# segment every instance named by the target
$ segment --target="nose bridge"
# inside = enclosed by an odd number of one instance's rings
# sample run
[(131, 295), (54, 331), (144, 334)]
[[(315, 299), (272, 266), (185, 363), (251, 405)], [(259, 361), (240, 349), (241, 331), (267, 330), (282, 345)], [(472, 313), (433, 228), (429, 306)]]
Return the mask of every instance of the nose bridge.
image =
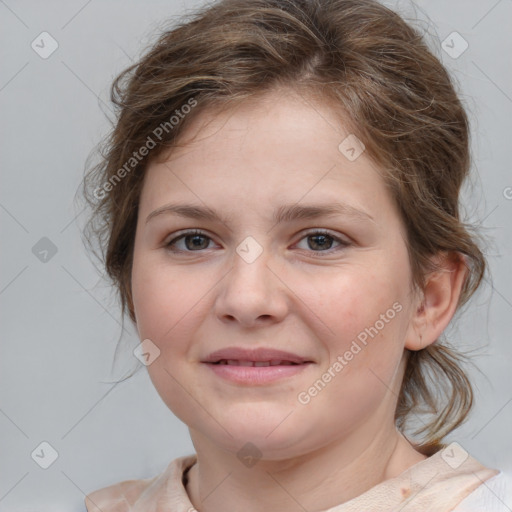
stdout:
[(269, 253), (269, 249), (265, 247), (252, 236), (250, 235), (240, 242), (236, 248), (236, 253), (246, 264), (251, 265), (259, 259), (267, 260)]
[[(229, 280), (231, 285), (237, 288), (242, 286), (242, 291), (251, 295), (251, 290), (253, 296), (260, 295), (270, 291), (268, 287), (268, 274), (270, 271), (267, 265), (271, 259), (270, 249), (262, 245), (252, 236), (247, 236), (243, 241), (239, 243), (235, 250), (236, 253), (233, 257), (233, 266)], [(243, 290), (245, 286), (250, 287), (250, 290)], [(240, 293), (239, 289), (236, 293)]]
[(236, 247), (232, 267), (225, 278), (222, 291), (217, 298), (216, 307), (216, 312), (219, 317), (235, 319), (244, 324), (251, 324), (261, 317), (278, 319), (285, 313), (285, 301), (279, 292), (279, 281), (270, 269), (272, 259), (270, 249), (262, 245), (253, 236), (248, 236)]

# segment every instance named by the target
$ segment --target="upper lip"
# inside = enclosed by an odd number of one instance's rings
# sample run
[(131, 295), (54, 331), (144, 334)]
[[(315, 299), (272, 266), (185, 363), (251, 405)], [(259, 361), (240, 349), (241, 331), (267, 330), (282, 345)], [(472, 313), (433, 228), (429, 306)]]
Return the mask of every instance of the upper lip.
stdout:
[(268, 348), (263, 348), (249, 349), (238, 347), (233, 347), (215, 351), (209, 354), (202, 362), (207, 363), (215, 363), (224, 360), (252, 361), (256, 362), (261, 361), (269, 361), (274, 360), (289, 361), (298, 364), (308, 362), (312, 362), (311, 360), (289, 352)]

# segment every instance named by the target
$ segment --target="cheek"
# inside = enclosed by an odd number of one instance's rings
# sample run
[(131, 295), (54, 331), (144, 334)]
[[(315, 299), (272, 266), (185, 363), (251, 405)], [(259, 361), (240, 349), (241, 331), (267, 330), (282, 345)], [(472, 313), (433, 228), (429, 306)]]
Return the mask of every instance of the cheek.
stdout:
[(166, 310), (171, 311), (169, 302), (172, 295), (170, 294), (165, 295), (162, 293), (165, 283), (158, 279), (158, 274), (152, 266), (142, 258), (134, 258), (132, 274), (132, 295), (139, 336), (141, 340), (147, 338), (154, 340), (160, 337), (160, 334), (163, 330), (165, 316), (161, 314)]
[[(318, 307), (319, 315), (324, 322), (333, 332), (335, 338), (340, 338), (345, 340), (354, 338), (361, 332), (378, 322), (377, 329), (381, 331), (387, 330), (392, 321), (397, 315), (396, 306), (394, 310), (392, 304), (403, 301), (403, 293), (396, 280), (384, 271), (371, 272), (367, 267), (352, 270), (329, 282), (329, 286), (317, 287), (316, 297), (312, 299), (312, 303)], [(384, 314), (384, 321), (380, 316)], [(386, 329), (383, 329), (385, 323)]]
[(153, 339), (162, 342), (188, 322), (190, 317), (199, 306), (201, 300), (209, 289), (208, 281), (200, 278), (198, 274), (179, 267), (173, 269), (160, 259), (144, 257), (134, 259), (132, 275), (132, 292), (138, 330), (141, 337)]
[(343, 379), (336, 379), (339, 384), (343, 383), (343, 392), (350, 388), (350, 396), (362, 398), (367, 390), (381, 381), (389, 385), (392, 381), (403, 354), (405, 329), (407, 324), (406, 303), (408, 286), (407, 273), (398, 271), (402, 262), (397, 260), (361, 266), (352, 266), (349, 272), (332, 281), (330, 285), (318, 292), (317, 300), (324, 305), (318, 314), (331, 331), (324, 339), (329, 353), (329, 361), (331, 365), (337, 360), (343, 367)]
[(147, 368), (148, 374), (156, 390), (163, 401), (176, 416), (191, 426), (198, 417), (203, 422), (208, 419), (202, 415), (201, 410), (195, 410), (196, 402), (190, 398), (191, 391), (197, 388), (197, 383), (189, 381), (187, 375), (183, 373), (183, 361), (187, 356), (187, 351), (194, 326), (199, 321), (197, 317), (200, 309), (200, 300), (211, 286), (204, 280), (201, 288), (201, 280), (197, 274), (193, 275), (182, 268), (173, 269), (149, 255), (134, 256), (132, 276), (132, 291), (138, 331), (140, 340), (149, 339), (156, 344), (161, 353)]

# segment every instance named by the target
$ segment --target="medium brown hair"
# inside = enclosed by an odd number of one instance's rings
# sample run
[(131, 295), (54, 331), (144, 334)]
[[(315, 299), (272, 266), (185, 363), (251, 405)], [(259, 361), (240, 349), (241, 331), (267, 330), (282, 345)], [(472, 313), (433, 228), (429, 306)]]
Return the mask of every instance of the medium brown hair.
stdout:
[[(126, 312), (135, 323), (131, 292), (131, 270), (139, 199), (147, 163), (177, 145), (185, 126), (208, 108), (230, 108), (236, 103), (282, 86), (299, 89), (323, 100), (344, 115), (340, 119), (366, 145), (366, 153), (381, 169), (405, 224), (413, 285), (422, 291), (427, 274), (435, 269), (431, 257), (441, 253), (461, 255), (469, 271), (457, 307), (464, 305), (478, 287), (486, 270), (485, 260), (470, 229), (459, 216), (459, 193), (470, 167), (468, 119), (448, 72), (428, 47), (420, 31), (404, 21), (397, 13), (372, 0), (222, 0), (199, 10), (164, 32), (139, 61), (122, 72), (114, 81), (110, 93), (118, 116), (109, 137), (101, 145), (101, 162), (87, 172), (83, 182), (83, 194), (93, 211), (85, 230), (87, 245), (98, 257), (91, 239), (98, 243), (106, 270), (119, 295), (123, 320)], [(439, 449), (442, 438), (464, 421), (474, 401), (471, 386), (461, 366), (464, 358), (441, 339), (423, 350), (408, 353), (408, 360), (396, 412), (397, 426), (404, 431), (408, 419), (419, 411), (430, 415), (417, 432), (426, 448)], [(147, 143), (149, 136), (155, 145), (144, 158), (131, 159)], [(159, 126), (163, 136), (158, 141), (154, 133)], [(195, 103), (185, 116), (184, 105)]]

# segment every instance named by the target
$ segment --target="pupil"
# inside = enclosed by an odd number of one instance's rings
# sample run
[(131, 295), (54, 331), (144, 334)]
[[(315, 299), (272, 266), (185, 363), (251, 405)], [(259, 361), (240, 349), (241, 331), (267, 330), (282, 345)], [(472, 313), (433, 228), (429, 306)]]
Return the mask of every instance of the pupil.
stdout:
[[(194, 235), (192, 236), (188, 236), (186, 241), (190, 240), (191, 239), (193, 240), (192, 244), (193, 248), (203, 248), (205, 247), (201, 247), (201, 243), (200, 241), (202, 238), (203, 242), (207, 238), (201, 235)], [(186, 242), (187, 248), (192, 248)], [(208, 245), (206, 241), (206, 246)]]
[[(326, 243), (330, 237), (327, 235), (314, 235), (310, 238), (318, 240), (314, 242), (314, 245), (316, 245), (323, 249), (328, 248)], [(316, 242), (320, 239), (320, 243)]]

